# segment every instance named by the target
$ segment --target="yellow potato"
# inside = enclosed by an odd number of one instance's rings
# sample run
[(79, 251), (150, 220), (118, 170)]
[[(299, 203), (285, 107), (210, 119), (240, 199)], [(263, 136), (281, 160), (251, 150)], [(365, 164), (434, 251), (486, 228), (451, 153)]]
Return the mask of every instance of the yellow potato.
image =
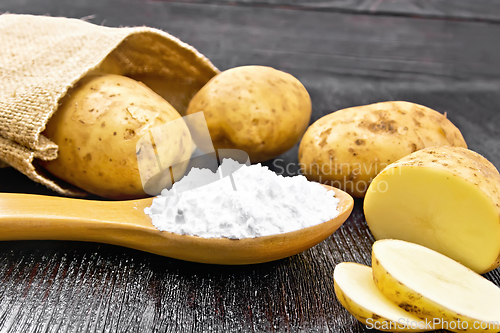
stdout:
[(433, 146), (452, 146), (467, 147), (465, 142), (459, 130), (443, 115), (427, 107), (407, 102), (384, 102), (340, 110), (323, 117), (310, 126), (302, 138), (299, 150), (299, 161), (302, 172), (308, 179), (339, 188), (356, 197), (363, 197), (371, 181), (386, 166), (404, 156), (421, 149)]
[[(117, 75), (94, 75), (83, 78), (68, 93), (49, 122), (44, 134), (59, 146), (58, 159), (51, 161), (43, 162), (43, 166), (54, 175), (93, 194), (114, 199), (130, 199), (158, 193), (162, 188), (171, 185), (170, 170), (176, 180), (184, 173), (191, 155), (192, 145), (189, 130), (176, 110), (167, 102), (144, 85), (129, 78)], [(175, 120), (175, 127), (170, 124)], [(171, 171), (168, 166), (175, 166)], [(143, 188), (147, 183), (150, 188)]]
[(244, 66), (231, 69), (221, 73), (210, 80), (194, 97), (189, 104), (187, 115), (203, 111), (205, 116), (212, 140), (216, 149), (239, 149), (247, 152), (252, 163), (260, 162), (271, 159), (287, 151), (297, 143), (307, 127), (311, 116), (311, 102), (308, 92), (300, 82), (291, 75), (269, 67), (259, 66)]
[(372, 251), (372, 264), (374, 281), (381, 293), (404, 310), (435, 324), (434, 328), (441, 328), (455, 332), (500, 332), (500, 288), (491, 282), (459, 263), (439, 253), (425, 247), (415, 244), (398, 240), (382, 240), (374, 243)]
[(375, 239), (399, 239), (423, 245), (454, 259), (479, 273), (484, 273), (500, 266), (500, 174), (490, 162), (475, 152), (459, 147), (432, 147), (415, 152), (390, 165), (375, 177), (368, 190), (364, 202), (364, 211), (367, 223)]

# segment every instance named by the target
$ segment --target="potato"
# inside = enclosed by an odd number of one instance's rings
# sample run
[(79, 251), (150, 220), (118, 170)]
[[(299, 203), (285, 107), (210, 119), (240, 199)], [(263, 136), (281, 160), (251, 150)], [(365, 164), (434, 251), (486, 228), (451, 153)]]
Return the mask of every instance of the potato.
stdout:
[(439, 253), (419, 245), (398, 240), (382, 240), (374, 243), (372, 250), (372, 265), (374, 280), (381, 293), (402, 308), (418, 317), (439, 323), (442, 328), (455, 332), (500, 332), (500, 289), (491, 282), (459, 263)]
[(467, 149), (456, 147), (433, 147), (418, 151), (405, 157), (390, 165), (379, 174), (371, 183), (364, 202), (364, 211), (367, 223), (375, 239), (394, 238), (420, 244), (451, 257), (477, 272), (484, 273), (500, 266), (500, 175), (493, 165), (480, 155)]
[(299, 149), (299, 163), (302, 172), (308, 179), (339, 188), (356, 197), (363, 197), (371, 181), (384, 167), (400, 158), (420, 149), (432, 146), (452, 146), (467, 147), (465, 142), (459, 130), (443, 115), (433, 110), (423, 106), (407, 102), (385, 102), (340, 110), (321, 118), (309, 127), (302, 139)]
[(383, 331), (394, 332), (421, 332), (426, 331), (426, 326), (420, 318), (402, 309), (385, 297), (376, 286), (373, 279), (373, 275), (371, 267), (366, 266), (354, 263), (345, 262), (337, 265), (334, 271), (334, 286), (336, 295), (341, 304), (358, 320), (368, 327)]
[(215, 149), (239, 149), (247, 152), (252, 163), (260, 162), (271, 159), (287, 151), (297, 143), (307, 127), (311, 116), (311, 102), (308, 92), (300, 82), (291, 75), (269, 67), (259, 66), (244, 66), (227, 70), (212, 78), (194, 97), (188, 105), (187, 115), (203, 110)]
[[(42, 162), (44, 167), (54, 175), (93, 194), (114, 199), (127, 199), (143, 197), (154, 192), (158, 192), (171, 184), (170, 170), (176, 180), (184, 173), (191, 154), (191, 138), (188, 128), (176, 110), (167, 102), (144, 85), (129, 78), (117, 75), (93, 75), (82, 78), (68, 93), (53, 116), (49, 121), (44, 134), (59, 146), (58, 158), (52, 161)], [(175, 166), (171, 171), (168, 166)]]

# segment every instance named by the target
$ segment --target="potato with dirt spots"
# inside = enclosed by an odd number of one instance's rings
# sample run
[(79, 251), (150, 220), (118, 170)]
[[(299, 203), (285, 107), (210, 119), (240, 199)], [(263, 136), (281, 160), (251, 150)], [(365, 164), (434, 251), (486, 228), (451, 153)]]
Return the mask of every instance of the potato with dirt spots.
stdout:
[[(59, 146), (58, 159), (41, 163), (53, 175), (90, 193), (113, 199), (125, 199), (140, 198), (161, 190), (171, 184), (170, 172), (163, 176), (158, 165), (159, 159), (164, 167), (173, 166), (174, 179), (179, 179), (186, 169), (192, 150), (192, 141), (188, 128), (177, 111), (166, 101), (144, 85), (127, 77), (112, 74), (86, 76), (73, 87), (61, 102), (59, 108), (49, 121), (43, 134)], [(142, 184), (154, 177), (154, 189), (145, 191)], [(164, 135), (154, 135), (163, 127), (175, 120), (176, 126), (170, 126)], [(139, 173), (139, 163), (142, 169)]]
[(299, 149), (299, 162), (302, 172), (309, 180), (316, 181), (343, 189), (355, 197), (364, 197), (368, 186), (375, 176), (391, 163), (411, 153), (424, 148), (435, 146), (448, 146), (467, 147), (463, 137), (459, 130), (442, 114), (424, 106), (408, 102), (394, 101), (349, 108), (337, 111), (321, 118), (309, 127), (302, 139)]
[(199, 91), (189, 103), (187, 114), (203, 111), (215, 149), (238, 149), (247, 152), (252, 163), (269, 160), (285, 152), (294, 146), (300, 139), (309, 124), (311, 113), (311, 102), (308, 92), (300, 82), (290, 74), (266, 66), (244, 66), (230, 69), (215, 76)]

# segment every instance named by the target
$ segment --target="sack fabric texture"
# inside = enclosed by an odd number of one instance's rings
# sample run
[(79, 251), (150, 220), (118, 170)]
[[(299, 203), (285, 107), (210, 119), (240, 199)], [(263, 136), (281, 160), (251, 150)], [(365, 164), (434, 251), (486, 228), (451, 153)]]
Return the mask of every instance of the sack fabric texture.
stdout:
[(95, 69), (112, 53), (124, 74), (152, 74), (205, 82), (219, 72), (210, 61), (191, 46), (160, 30), (146, 27), (114, 28), (100, 26), (76, 19), (26, 15), (2, 14), (0, 18), (0, 111), (0, 164), (5, 163), (15, 168), (34, 181), (38, 182), (61, 194), (71, 196), (85, 196), (84, 192), (49, 175), (37, 164), (37, 160), (52, 160), (57, 158), (58, 146), (42, 134), (48, 121), (58, 107), (58, 103), (78, 80)]

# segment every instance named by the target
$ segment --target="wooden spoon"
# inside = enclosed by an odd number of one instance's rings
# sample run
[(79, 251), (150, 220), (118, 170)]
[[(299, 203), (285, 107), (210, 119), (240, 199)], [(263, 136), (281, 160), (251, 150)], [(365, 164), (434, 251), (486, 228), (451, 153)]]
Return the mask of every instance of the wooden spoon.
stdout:
[(203, 238), (195, 236), (182, 235), (158, 230), (154, 227), (149, 216), (144, 213), (144, 208), (151, 205), (153, 198), (125, 201), (96, 201), (26, 194), (0, 193), (0, 240), (68, 240), (98, 242), (119, 245), (174, 258), (196, 262), (216, 264), (248, 264), (265, 262), (284, 258), (301, 252), (319, 243), (331, 235), (349, 216), (353, 208), (353, 198), (348, 194), (335, 188), (324, 185), (327, 189), (334, 190), (340, 202), (338, 206), (339, 214), (336, 218), (320, 224), (292, 232), (260, 237), (234, 240), (225, 238)]

